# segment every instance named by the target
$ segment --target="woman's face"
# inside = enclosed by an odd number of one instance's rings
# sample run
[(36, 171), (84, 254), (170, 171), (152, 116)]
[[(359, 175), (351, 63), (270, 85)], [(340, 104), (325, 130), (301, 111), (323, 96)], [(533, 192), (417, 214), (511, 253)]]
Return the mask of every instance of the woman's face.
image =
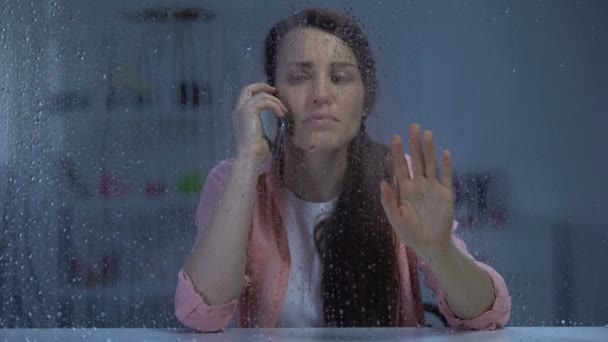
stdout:
[(356, 58), (350, 48), (338, 37), (314, 28), (298, 28), (287, 33), (280, 44), (277, 59), (276, 82), (279, 97), (289, 110), (289, 114), (294, 121), (295, 130), (292, 142), (298, 147), (307, 150), (329, 151), (346, 146), (355, 136), (359, 130), (364, 113), (364, 87)]

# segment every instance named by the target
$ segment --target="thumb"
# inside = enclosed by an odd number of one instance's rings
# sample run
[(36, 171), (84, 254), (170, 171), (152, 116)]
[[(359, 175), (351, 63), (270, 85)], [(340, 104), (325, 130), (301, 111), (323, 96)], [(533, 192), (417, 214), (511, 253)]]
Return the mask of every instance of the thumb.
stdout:
[(390, 184), (383, 179), (380, 184), (381, 195), (380, 197), (383, 208), (391, 225), (395, 226), (395, 224), (398, 220), (399, 214), (399, 206), (397, 202), (397, 197)]

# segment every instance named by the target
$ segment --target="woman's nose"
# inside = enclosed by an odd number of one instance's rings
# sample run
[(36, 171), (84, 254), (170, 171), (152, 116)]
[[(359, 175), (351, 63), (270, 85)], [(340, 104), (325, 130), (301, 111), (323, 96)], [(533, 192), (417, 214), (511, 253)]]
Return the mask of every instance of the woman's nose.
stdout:
[(332, 98), (332, 86), (330, 80), (326, 80), (325, 78), (321, 78), (313, 82), (313, 103), (317, 104), (329, 103)]

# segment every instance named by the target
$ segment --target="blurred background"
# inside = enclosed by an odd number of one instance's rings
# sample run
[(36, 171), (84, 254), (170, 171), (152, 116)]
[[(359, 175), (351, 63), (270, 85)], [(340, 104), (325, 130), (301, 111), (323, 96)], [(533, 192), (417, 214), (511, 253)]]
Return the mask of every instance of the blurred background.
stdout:
[(439, 149), (450, 149), (454, 158), (458, 229), (475, 257), (492, 265), (504, 276), (513, 297), (511, 326), (608, 325), (608, 206), (605, 174), (608, 166), (604, 142), (608, 125), (608, 3), (603, 1), (385, 1), (188, 1), (46, 0), (29, 2), (4, 0), (0, 15), (0, 327), (178, 327), (173, 311), (173, 296), (177, 274), (195, 239), (194, 217), (198, 196), (209, 170), (221, 160), (233, 156), (234, 146), (230, 116), (241, 86), (263, 79), (261, 61), (264, 36), (275, 21), (301, 8), (318, 6), (344, 10), (359, 18), (373, 46), (380, 75), (380, 99), (368, 128), (373, 138), (386, 143), (394, 132), (404, 136), (411, 121), (433, 130)]

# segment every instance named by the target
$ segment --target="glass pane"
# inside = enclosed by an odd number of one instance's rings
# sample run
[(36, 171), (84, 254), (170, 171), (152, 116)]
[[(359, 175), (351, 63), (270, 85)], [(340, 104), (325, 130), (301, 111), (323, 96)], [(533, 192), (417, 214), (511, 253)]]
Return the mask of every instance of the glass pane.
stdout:
[[(453, 219), (472, 257), (494, 268), (504, 278), (512, 300), (510, 326), (573, 326), (606, 325), (608, 318), (607, 289), (607, 214), (602, 175), (607, 167), (600, 138), (608, 128), (608, 7), (603, 1), (456, 1), (340, 1), (254, 2), (246, 0), (202, 3), (147, 1), (47, 1), (6, 3), (0, 13), (0, 237), (0, 327), (184, 327), (175, 315), (174, 300), (179, 273), (202, 237), (201, 227), (207, 229), (222, 192), (202, 201), (203, 188), (228, 184), (228, 172), (220, 183), (211, 173), (222, 161), (257, 151), (242, 131), (253, 128), (237, 121), (242, 88), (255, 82), (268, 82), (264, 67), (264, 40), (275, 22), (313, 6), (328, 7), (356, 18), (369, 42), (377, 73), (378, 85), (362, 77), (373, 69), (345, 41), (347, 33), (290, 36), (277, 48), (276, 93), (264, 88), (274, 102), (258, 108), (255, 133), (268, 132), (267, 162), (279, 153), (287, 156), (283, 183), (286, 227), (264, 245), (270, 256), (248, 259), (247, 273), (260, 281), (283, 255), (285, 245), (292, 251), (291, 283), (282, 279), (288, 304), (277, 313), (286, 326), (292, 325), (298, 300), (317, 300), (301, 312), (311, 317), (298, 321), (302, 326), (324, 325), (323, 300), (321, 274), (339, 276), (343, 285), (390, 266), (392, 230), (359, 231), (350, 245), (346, 237), (315, 241), (312, 231), (302, 235), (300, 248), (292, 240), (299, 229), (318, 227), (316, 219), (330, 218), (326, 231), (342, 234), (336, 221), (359, 227), (359, 209), (376, 214), (369, 222), (387, 223), (380, 201), (380, 178), (393, 171), (378, 153), (361, 165), (359, 177), (340, 162), (364, 121), (367, 135), (388, 150), (393, 133), (401, 135), (405, 154), (416, 157), (408, 143), (410, 123), (432, 131), (438, 157), (448, 149), (454, 165), (451, 186), (445, 187), (453, 196)], [(424, 285), (424, 271), (409, 292), (426, 308), (426, 323), (443, 326), (436, 295)], [(244, 182), (231, 184), (240, 192), (253, 194), (248, 222), (262, 230), (266, 222), (259, 205), (265, 188)], [(333, 263), (312, 254), (323, 240), (328, 243), (326, 256), (335, 254), (338, 271), (327, 271)], [(243, 217), (242, 200), (225, 207), (227, 220)], [(207, 254), (236, 270), (227, 250)], [(274, 289), (254, 287), (250, 298), (262, 299)], [(287, 104), (287, 119), (276, 122), (279, 103)], [(412, 243), (396, 228), (398, 243)], [(375, 105), (367, 108), (370, 93), (377, 93)], [(366, 289), (384, 284), (373, 277)], [(221, 239), (209, 239), (206, 252)], [(337, 240), (345, 251), (334, 254)], [(342, 269), (353, 266), (353, 279)], [(342, 298), (354, 298), (355, 288)]]

